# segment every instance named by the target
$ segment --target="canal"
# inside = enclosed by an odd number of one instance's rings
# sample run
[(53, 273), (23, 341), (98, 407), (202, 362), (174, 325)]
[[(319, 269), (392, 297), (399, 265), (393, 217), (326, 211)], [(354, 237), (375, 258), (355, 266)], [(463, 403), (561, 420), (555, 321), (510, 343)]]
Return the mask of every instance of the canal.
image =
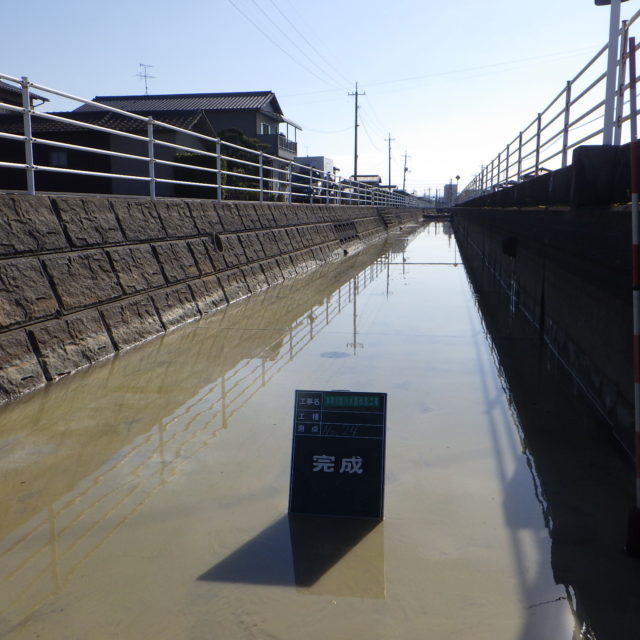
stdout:
[[(38, 391), (0, 409), (0, 637), (14, 639), (310, 639), (637, 640), (640, 636), (640, 568), (622, 553), (626, 509), (631, 502), (632, 474), (628, 461), (558, 365), (536, 345), (535, 336), (506, 300), (464, 269), (449, 224), (439, 222), (400, 233), (356, 255), (259, 294)], [(308, 528), (291, 527), (287, 517), (294, 389), (346, 389), (388, 393), (385, 517), (384, 522), (318, 521)]]

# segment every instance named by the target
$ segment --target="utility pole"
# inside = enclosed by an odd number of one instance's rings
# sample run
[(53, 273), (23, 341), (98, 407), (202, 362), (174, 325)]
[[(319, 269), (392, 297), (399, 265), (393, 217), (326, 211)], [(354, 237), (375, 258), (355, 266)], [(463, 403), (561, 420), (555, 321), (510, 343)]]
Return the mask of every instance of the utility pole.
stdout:
[(391, 134), (389, 133), (389, 137), (384, 140), (388, 141), (388, 183), (389, 189), (391, 186), (391, 142), (396, 140), (393, 138), (391, 138)]
[(404, 162), (403, 183), (403, 191), (405, 191), (406, 187), (406, 175), (409, 170), (408, 169), (407, 164), (407, 160), (408, 156), (406, 151), (405, 150), (404, 158)]
[(356, 81), (356, 87), (354, 93), (350, 93), (347, 95), (355, 97), (355, 115), (354, 138), (354, 172), (353, 174), (354, 180), (357, 180), (358, 170), (358, 102), (358, 97), (361, 95), (366, 95), (366, 92), (358, 93), (358, 84)]

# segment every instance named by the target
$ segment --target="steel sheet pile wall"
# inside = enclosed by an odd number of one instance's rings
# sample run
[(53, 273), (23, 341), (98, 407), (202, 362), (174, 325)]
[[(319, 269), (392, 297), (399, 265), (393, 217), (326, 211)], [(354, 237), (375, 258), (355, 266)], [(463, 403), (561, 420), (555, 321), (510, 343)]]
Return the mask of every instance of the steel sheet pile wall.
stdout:
[[(247, 203), (222, 203), (200, 200), (158, 200), (0, 195), (0, 404), (111, 355), (174, 328), (239, 299), (357, 250), (384, 236), (391, 223), (380, 216), (375, 207), (318, 206)], [(421, 219), (419, 210), (402, 210), (400, 221), (416, 223)]]
[(457, 241), (467, 269), (482, 286), (503, 289), (506, 307), (514, 313), (523, 313), (537, 327), (540, 344), (552, 350), (566, 366), (607, 420), (626, 447), (631, 448), (633, 433), (632, 320), (630, 266), (630, 216), (627, 208), (589, 210), (517, 209), (457, 209), (453, 221)]

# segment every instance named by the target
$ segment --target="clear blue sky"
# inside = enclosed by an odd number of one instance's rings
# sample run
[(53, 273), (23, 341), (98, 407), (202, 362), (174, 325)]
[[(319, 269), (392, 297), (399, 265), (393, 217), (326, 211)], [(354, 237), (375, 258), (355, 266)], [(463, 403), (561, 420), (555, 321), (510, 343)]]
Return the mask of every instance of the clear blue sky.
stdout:
[[(366, 95), (360, 99), (359, 172), (387, 175), (387, 136), (392, 136), (392, 182), (401, 184), (405, 151), (409, 154), (407, 187), (421, 192), (443, 184), (459, 173), (462, 185), (469, 181), (483, 163), (494, 157), (564, 86), (608, 38), (609, 7), (595, 7), (593, 0), (464, 0), (326, 1), (292, 0), (111, 0), (102, 3), (89, 0), (25, 0), (1, 5), (2, 29), (0, 72), (15, 76), (28, 75), (34, 82), (88, 98), (98, 95), (144, 94), (144, 82), (136, 76), (140, 63), (150, 64), (149, 93), (274, 90), (287, 117), (302, 125), (298, 153), (332, 157), (346, 177), (353, 170), (353, 127), (355, 82)], [(622, 4), (623, 17), (628, 17), (640, 8), (639, 0), (631, 0)]]

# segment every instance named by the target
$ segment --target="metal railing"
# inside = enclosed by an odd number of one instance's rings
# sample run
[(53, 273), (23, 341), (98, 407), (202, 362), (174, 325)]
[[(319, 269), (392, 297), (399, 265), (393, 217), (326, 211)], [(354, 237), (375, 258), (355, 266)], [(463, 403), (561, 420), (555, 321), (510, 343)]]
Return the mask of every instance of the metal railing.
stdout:
[[(25, 193), (31, 194), (51, 192), (141, 195), (154, 199), (158, 197), (195, 197), (222, 200), (242, 200), (407, 207), (420, 207), (421, 199), (404, 192), (377, 187), (353, 180), (341, 179), (308, 166), (256, 149), (244, 147), (207, 134), (89, 100), (31, 82), (27, 77), (18, 78), (0, 73), (0, 79), (21, 93), (21, 104), (0, 101), (0, 192)], [(49, 95), (91, 107), (90, 111), (46, 112), (34, 106), (35, 91), (38, 98)], [(118, 126), (109, 126), (109, 116)]]
[[(569, 151), (592, 140), (605, 132), (605, 117), (608, 43), (600, 49), (578, 73), (535, 118), (495, 157), (470, 181), (458, 196), (456, 202), (460, 203), (490, 192), (521, 182), (569, 165)], [(614, 109), (613, 134), (613, 143), (617, 145), (623, 141), (624, 125), (630, 118), (631, 114), (624, 115), (624, 108), (627, 103), (630, 84), (626, 79), (629, 28), (640, 18), (640, 10), (627, 21), (623, 22), (618, 34), (620, 54), (616, 68), (617, 79)]]

